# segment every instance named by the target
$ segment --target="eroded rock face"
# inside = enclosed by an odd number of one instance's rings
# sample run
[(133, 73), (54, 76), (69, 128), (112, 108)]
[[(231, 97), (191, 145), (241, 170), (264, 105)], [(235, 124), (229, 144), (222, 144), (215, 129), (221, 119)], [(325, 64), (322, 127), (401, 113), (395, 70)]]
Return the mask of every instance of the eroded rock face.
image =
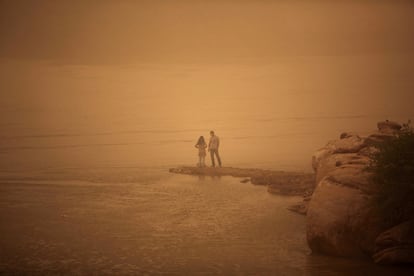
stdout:
[[(384, 229), (383, 219), (375, 206), (373, 198), (378, 192), (375, 184), (371, 180), (371, 173), (365, 169), (371, 163), (370, 156), (377, 151), (375, 145), (393, 137), (401, 129), (401, 125), (394, 122), (386, 121), (378, 123), (378, 131), (364, 138), (352, 133), (342, 133), (339, 140), (331, 141), (323, 148), (317, 151), (312, 159), (312, 164), (316, 174), (316, 186), (307, 209), (307, 237), (308, 243), (313, 252), (339, 256), (358, 257), (372, 257), (376, 263), (385, 264), (414, 263), (414, 221), (405, 222), (390, 229)], [(303, 210), (302, 206), (298, 206), (299, 211)]]
[(376, 263), (383, 264), (409, 263), (414, 264), (414, 221), (407, 221), (388, 230), (384, 232), (378, 236), (375, 242), (375, 253), (373, 256), (373, 258)]
[(361, 257), (369, 255), (374, 251), (374, 239), (381, 231), (375, 218), (375, 214), (370, 206), (369, 195), (362, 190), (342, 183), (332, 177), (325, 177), (319, 183), (312, 197), (307, 214), (307, 235), (308, 243), (312, 251), (332, 255), (338, 256)]
[(340, 139), (331, 141), (324, 147), (316, 152), (312, 159), (312, 165), (316, 173), (316, 181), (317, 185), (307, 211), (307, 240), (312, 251), (331, 255), (355, 257), (368, 257), (375, 253), (375, 241), (379, 234), (384, 231), (380, 223), (381, 219), (377, 213), (372, 203), (372, 198), (376, 193), (376, 185), (370, 181), (370, 173), (366, 169), (370, 162), (370, 155), (376, 151), (375, 144), (390, 138), (401, 128), (398, 124), (386, 121), (378, 124), (379, 131), (363, 138), (353, 133), (341, 133)]

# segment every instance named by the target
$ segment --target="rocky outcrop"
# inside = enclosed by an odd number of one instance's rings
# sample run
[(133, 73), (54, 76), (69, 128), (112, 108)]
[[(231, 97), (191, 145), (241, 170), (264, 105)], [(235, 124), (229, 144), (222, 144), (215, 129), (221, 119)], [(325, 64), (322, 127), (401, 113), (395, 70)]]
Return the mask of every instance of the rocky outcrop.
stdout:
[(307, 173), (289, 172), (280, 172), (274, 171), (269, 174), (256, 176), (251, 178), (251, 182), (254, 184), (266, 185), (269, 193), (276, 194), (295, 196), (302, 196), (313, 191), (315, 187), (315, 181), (314, 174)]
[[(391, 234), (381, 233), (388, 229), (383, 229), (380, 215), (373, 204), (372, 198), (377, 192), (376, 185), (370, 179), (370, 173), (366, 169), (370, 162), (370, 155), (376, 151), (375, 144), (391, 138), (402, 127), (398, 123), (386, 121), (378, 123), (378, 130), (365, 138), (353, 133), (342, 133), (339, 140), (331, 141), (324, 147), (316, 152), (312, 159), (312, 166), (315, 171), (317, 184), (307, 211), (307, 237), (308, 243), (313, 252), (339, 256), (358, 257), (374, 256), (375, 261), (383, 263), (394, 263), (407, 256), (407, 242), (397, 245), (388, 242), (391, 236), (394, 237), (397, 230), (389, 230)], [(413, 248), (410, 244), (410, 254), (414, 255)], [(392, 240), (397, 241), (398, 237)]]
[(399, 123), (386, 120), (387, 121), (382, 121), (377, 123), (378, 130), (383, 133), (397, 133), (402, 127)]
[(309, 203), (312, 197), (313, 190), (309, 190), (305, 192), (303, 196), (303, 200), (302, 201), (287, 208), (289, 210), (297, 213), (302, 215), (306, 215), (308, 211)]
[(241, 183), (245, 183), (250, 182), (256, 185), (264, 185), (268, 187), (268, 192), (283, 195), (299, 195), (301, 196), (314, 190), (315, 185), (314, 174), (310, 173), (288, 172), (256, 169), (242, 168), (224, 167), (220, 168), (204, 167), (194, 167), (182, 166), (184, 167), (171, 168), (169, 172), (173, 173), (193, 175), (216, 176), (228, 176), (241, 177), (245, 178), (248, 177), (251, 179), (245, 179), (241, 180)]
[(414, 263), (414, 221), (407, 221), (388, 230), (379, 235), (375, 241), (375, 253), (373, 256), (373, 258), (376, 263), (383, 264), (410, 263)]

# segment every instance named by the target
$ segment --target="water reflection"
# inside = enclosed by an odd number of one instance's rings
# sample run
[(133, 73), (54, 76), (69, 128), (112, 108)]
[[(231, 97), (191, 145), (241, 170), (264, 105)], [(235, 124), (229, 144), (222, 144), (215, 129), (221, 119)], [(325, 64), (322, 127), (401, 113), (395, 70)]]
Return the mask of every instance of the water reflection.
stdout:
[(196, 176), (200, 182), (201, 181), (210, 180), (214, 182), (220, 181), (222, 177), (221, 175), (206, 175), (200, 174)]

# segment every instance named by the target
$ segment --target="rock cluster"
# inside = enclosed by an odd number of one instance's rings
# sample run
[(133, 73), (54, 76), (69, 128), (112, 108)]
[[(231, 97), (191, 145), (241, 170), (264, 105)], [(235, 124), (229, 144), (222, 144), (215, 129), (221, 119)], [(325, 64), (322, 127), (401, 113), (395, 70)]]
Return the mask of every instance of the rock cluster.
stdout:
[(311, 193), (315, 186), (314, 174), (310, 173), (288, 172), (256, 169), (225, 167), (220, 168), (202, 167), (194, 167), (182, 166), (184, 167), (171, 168), (170, 172), (175, 173), (193, 175), (218, 176), (227, 176), (242, 177), (246, 179), (241, 180), (241, 183), (245, 183), (250, 182), (256, 185), (262, 185), (267, 186), (269, 192), (271, 193), (283, 195), (299, 195), (301, 196), (305, 193)]
[(313, 252), (339, 256), (358, 257), (373, 256), (375, 261), (381, 263), (395, 263), (401, 261), (407, 262), (407, 255), (414, 256), (414, 247), (412, 243), (408, 253), (406, 245), (414, 241), (414, 237), (409, 238), (405, 235), (404, 245), (396, 245), (398, 238), (394, 238), (394, 243), (389, 242), (389, 237), (395, 235), (398, 231), (383, 229), (380, 215), (374, 205), (372, 200), (378, 191), (375, 184), (371, 180), (371, 173), (365, 169), (371, 162), (370, 155), (376, 151), (375, 144), (391, 138), (402, 127), (398, 123), (387, 121), (378, 123), (378, 130), (365, 138), (353, 133), (341, 133), (340, 139), (330, 142), (324, 147), (316, 152), (312, 159), (312, 166), (315, 171), (317, 184), (310, 201), (307, 213), (307, 237), (308, 243)]

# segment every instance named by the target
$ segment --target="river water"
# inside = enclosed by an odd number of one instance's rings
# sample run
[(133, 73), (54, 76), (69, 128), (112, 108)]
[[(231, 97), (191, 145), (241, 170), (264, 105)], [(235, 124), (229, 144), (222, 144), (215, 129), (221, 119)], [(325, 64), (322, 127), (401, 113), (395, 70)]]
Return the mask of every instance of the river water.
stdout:
[[(240, 179), (228, 177), (217, 178), (170, 175), (167, 168), (180, 165), (193, 165), (198, 161), (194, 144), (200, 135), (208, 136), (209, 130), (214, 129), (221, 140), (221, 155), (225, 166), (266, 168), (280, 170), (311, 171), (310, 160), (313, 152), (344, 131), (368, 132), (374, 129), (378, 120), (387, 119), (403, 121), (414, 117), (411, 109), (413, 81), (405, 74), (413, 65), (402, 58), (398, 68), (386, 66), (399, 57), (329, 58), (296, 57), (283, 59), (271, 64), (184, 65), (148, 64), (117, 66), (87, 66), (42, 62), (25, 62), (5, 61), (1, 63), (0, 88), (2, 94), (0, 126), (0, 155), (2, 246), (0, 269), (6, 272), (16, 270), (21, 273), (118, 274), (161, 274), (356, 275), (361, 274), (392, 275), (409, 271), (372, 265), (369, 261), (350, 260), (310, 255), (305, 238), (305, 217), (288, 212), (285, 208), (301, 198), (269, 195), (264, 187), (240, 183)], [(371, 88), (366, 85), (365, 78), (375, 79)], [(363, 67), (374, 59), (377, 67)], [(321, 75), (331, 76), (322, 80)]]

